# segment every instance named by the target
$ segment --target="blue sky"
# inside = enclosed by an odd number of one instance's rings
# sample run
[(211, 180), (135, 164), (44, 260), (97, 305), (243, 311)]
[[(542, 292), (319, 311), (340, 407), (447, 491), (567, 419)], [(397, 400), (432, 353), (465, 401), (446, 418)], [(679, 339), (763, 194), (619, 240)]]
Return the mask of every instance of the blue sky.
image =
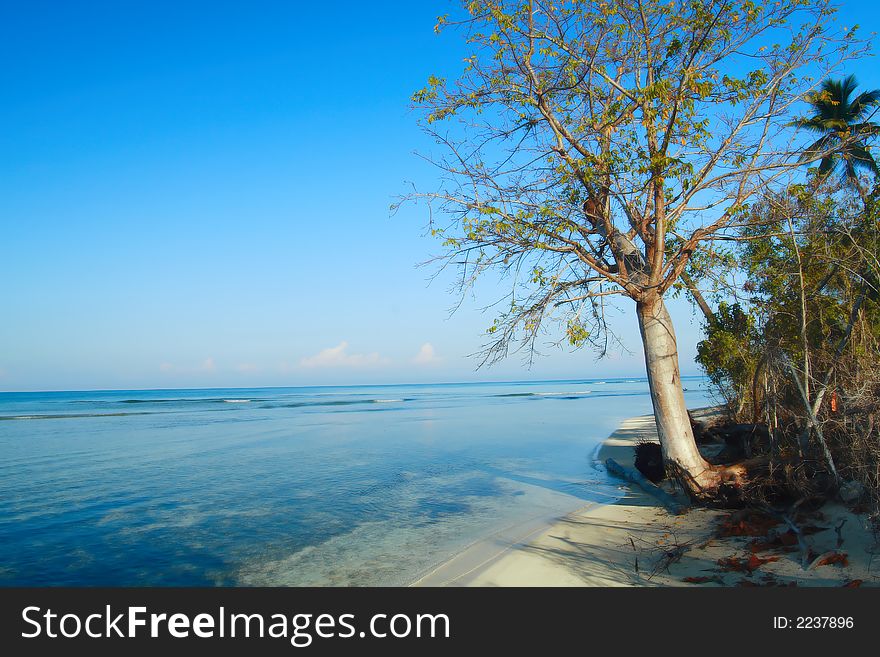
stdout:
[[(620, 351), (598, 364), (590, 351), (551, 350), (526, 371), (518, 357), (479, 373), (472, 357), (493, 317), (479, 310), (493, 300), (490, 289), (450, 317), (449, 277), (427, 282), (432, 270), (414, 267), (437, 251), (437, 242), (424, 235), (425, 215), (412, 206), (391, 217), (387, 208), (412, 180), (430, 181), (432, 173), (412, 152), (429, 148), (408, 108), (408, 96), (432, 73), (454, 73), (466, 51), (456, 34), (434, 35), (435, 16), (454, 10), (454, 2), (339, 2), (334, 4), (279, 2), (5, 2), (0, 10), (0, 227), (0, 289), (4, 317), (0, 325), (0, 390), (293, 385), (586, 377), (643, 373), (637, 330), (626, 311), (615, 325), (631, 353)], [(693, 358), (700, 325), (687, 303), (674, 303), (684, 373), (697, 373)], [(876, 27), (877, 12), (870, 3), (846, 3), (841, 21), (858, 19), (867, 32)], [(863, 87), (880, 87), (872, 59), (852, 68)]]

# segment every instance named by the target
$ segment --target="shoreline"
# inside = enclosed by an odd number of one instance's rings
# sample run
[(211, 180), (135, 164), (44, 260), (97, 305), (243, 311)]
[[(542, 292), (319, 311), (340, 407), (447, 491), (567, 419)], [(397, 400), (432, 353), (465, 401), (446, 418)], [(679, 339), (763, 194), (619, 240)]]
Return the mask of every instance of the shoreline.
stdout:
[[(609, 513), (616, 516), (623, 502), (645, 508), (653, 504), (651, 498), (637, 489), (631, 490), (621, 483), (617, 486), (617, 493), (606, 502), (590, 502), (561, 517), (557, 515), (532, 518), (503, 529), (468, 546), (414, 581), (408, 586), (421, 587), (466, 586), (565, 586), (568, 579), (564, 577), (558, 584), (561, 573), (532, 572), (534, 564), (521, 561), (534, 561), (527, 557), (533, 545), (542, 543), (562, 525), (585, 518), (604, 519)], [(617, 430), (597, 445), (591, 456), (595, 466), (604, 468), (603, 462), (608, 458), (630, 463), (632, 446), (641, 439), (657, 438), (653, 414), (625, 419)], [(517, 571), (522, 565), (527, 572), (524, 581), (508, 572), (511, 568)], [(497, 575), (501, 575), (501, 582), (492, 581)]]
[[(811, 550), (818, 554), (834, 549), (846, 552), (846, 564), (837, 563), (808, 569), (792, 550), (761, 553), (760, 565), (752, 570), (726, 570), (718, 562), (750, 559), (752, 536), (718, 536), (717, 526), (730, 512), (695, 507), (682, 516), (671, 515), (652, 496), (622, 481), (619, 486), (620, 496), (611, 502), (588, 504), (560, 518), (529, 519), (468, 547), (410, 584), (410, 586), (552, 586), (795, 586), (880, 586), (880, 551), (866, 519), (838, 504), (828, 503), (810, 521), (817, 531), (808, 537)], [(631, 417), (599, 445), (592, 458), (602, 464), (608, 457), (630, 467), (636, 442), (657, 439), (653, 415)]]

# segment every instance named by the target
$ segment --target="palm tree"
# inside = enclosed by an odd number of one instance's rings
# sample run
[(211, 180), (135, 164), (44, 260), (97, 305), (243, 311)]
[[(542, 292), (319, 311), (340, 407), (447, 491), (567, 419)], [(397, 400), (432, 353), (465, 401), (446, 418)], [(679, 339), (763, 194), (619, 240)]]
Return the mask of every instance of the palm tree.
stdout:
[(880, 125), (869, 120), (880, 103), (880, 89), (863, 92), (851, 100), (858, 83), (852, 74), (840, 80), (828, 79), (823, 82), (821, 90), (810, 99), (812, 114), (793, 123), (796, 127), (820, 134), (820, 138), (806, 148), (802, 160), (814, 160), (821, 156), (818, 172), (820, 182), (836, 171), (840, 171), (846, 183), (855, 187), (864, 198), (864, 194), (859, 181), (859, 173), (863, 171), (877, 175), (880, 170), (867, 145), (867, 139), (880, 133)]

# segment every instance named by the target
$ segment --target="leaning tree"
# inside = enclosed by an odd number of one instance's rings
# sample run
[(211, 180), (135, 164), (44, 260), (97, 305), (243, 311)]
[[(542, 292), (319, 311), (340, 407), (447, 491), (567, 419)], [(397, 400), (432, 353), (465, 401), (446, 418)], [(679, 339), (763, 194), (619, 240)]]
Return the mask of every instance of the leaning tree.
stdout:
[[(802, 167), (802, 147), (790, 125), (799, 102), (833, 69), (865, 49), (851, 31), (835, 24), (833, 8), (823, 0), (782, 0), (766, 4), (744, 0), (608, 0), (475, 0), (465, 2), (462, 18), (441, 17), (437, 30), (453, 24), (463, 29), (470, 52), (456, 81), (434, 76), (413, 98), (425, 130), (435, 139), (442, 153), (426, 156), (443, 171), (437, 191), (411, 195), (431, 205), (431, 231), (442, 239), (444, 264), (457, 266), (465, 289), (486, 271), (497, 270), (513, 279), (483, 356), (489, 361), (504, 357), (512, 348), (532, 350), (547, 321), (560, 321), (571, 345), (607, 345), (606, 304), (614, 294), (633, 300), (638, 318), (657, 428), (666, 464), (700, 493), (739, 473), (710, 466), (697, 449), (687, 414), (680, 377), (675, 333), (663, 297), (710, 248), (712, 243), (748, 220), (748, 201), (762, 189), (783, 184)], [(828, 153), (820, 149), (812, 155), (817, 162)]]

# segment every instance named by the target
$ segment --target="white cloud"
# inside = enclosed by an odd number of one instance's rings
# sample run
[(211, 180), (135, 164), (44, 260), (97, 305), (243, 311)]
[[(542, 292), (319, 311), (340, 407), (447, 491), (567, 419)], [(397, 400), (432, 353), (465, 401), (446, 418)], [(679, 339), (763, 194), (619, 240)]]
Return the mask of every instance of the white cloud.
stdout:
[(307, 368), (342, 367), (365, 367), (383, 364), (388, 361), (382, 358), (378, 353), (362, 354), (347, 354), (348, 343), (344, 341), (334, 347), (324, 349), (317, 354), (300, 360), (300, 366)]
[(442, 359), (436, 355), (435, 349), (431, 343), (424, 343), (417, 354), (412, 360), (411, 362), (418, 365), (434, 365), (439, 363)]

